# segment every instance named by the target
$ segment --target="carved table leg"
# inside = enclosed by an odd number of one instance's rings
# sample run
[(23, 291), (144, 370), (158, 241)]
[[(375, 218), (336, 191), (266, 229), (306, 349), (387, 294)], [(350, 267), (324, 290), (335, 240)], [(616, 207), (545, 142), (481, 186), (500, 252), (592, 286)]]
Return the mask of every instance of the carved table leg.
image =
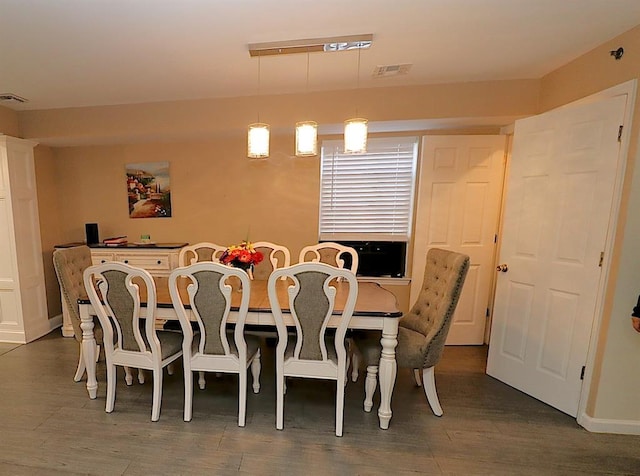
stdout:
[(88, 305), (81, 305), (80, 308), (81, 328), (83, 332), (82, 349), (87, 375), (87, 390), (91, 399), (95, 399), (97, 395), (96, 364), (96, 343), (94, 333), (94, 326), (93, 317), (89, 314)]
[(397, 345), (398, 322), (398, 318), (385, 318), (384, 320), (381, 340), (382, 350), (379, 366), (379, 378), (381, 398), (378, 414), (380, 423), (380, 428), (384, 429), (388, 429), (390, 420), (392, 415), (391, 406), (391, 399), (395, 383), (397, 368), (395, 357), (395, 349)]

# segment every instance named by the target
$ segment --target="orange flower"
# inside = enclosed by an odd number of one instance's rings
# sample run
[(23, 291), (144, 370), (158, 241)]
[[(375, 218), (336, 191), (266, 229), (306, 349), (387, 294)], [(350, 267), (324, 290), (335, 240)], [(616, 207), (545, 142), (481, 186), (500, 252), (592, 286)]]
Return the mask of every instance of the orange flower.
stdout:
[(244, 241), (239, 245), (232, 245), (228, 247), (219, 259), (221, 263), (232, 266), (245, 267), (249, 265), (254, 265), (260, 263), (264, 258), (263, 254), (254, 249), (251, 243)]

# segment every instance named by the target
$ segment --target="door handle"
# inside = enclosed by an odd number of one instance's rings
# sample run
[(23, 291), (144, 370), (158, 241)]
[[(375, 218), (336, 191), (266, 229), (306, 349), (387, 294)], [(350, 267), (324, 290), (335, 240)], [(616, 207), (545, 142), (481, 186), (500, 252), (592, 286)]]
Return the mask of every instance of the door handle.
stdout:
[(496, 270), (500, 272), (505, 272), (505, 274), (508, 270), (508, 265), (506, 264), (501, 264), (496, 267)]

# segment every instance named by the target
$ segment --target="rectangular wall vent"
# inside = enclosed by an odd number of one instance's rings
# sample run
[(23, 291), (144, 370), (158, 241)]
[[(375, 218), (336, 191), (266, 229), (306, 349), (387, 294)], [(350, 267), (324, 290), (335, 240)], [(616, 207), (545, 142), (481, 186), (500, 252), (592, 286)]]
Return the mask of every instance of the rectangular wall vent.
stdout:
[(372, 75), (374, 78), (385, 77), (400, 75), (404, 75), (408, 73), (412, 65), (413, 64), (406, 64), (384, 65), (375, 67)]
[(12, 93), (0, 93), (0, 102), (7, 102), (11, 101), (12, 102), (24, 103), (28, 102), (28, 100)]

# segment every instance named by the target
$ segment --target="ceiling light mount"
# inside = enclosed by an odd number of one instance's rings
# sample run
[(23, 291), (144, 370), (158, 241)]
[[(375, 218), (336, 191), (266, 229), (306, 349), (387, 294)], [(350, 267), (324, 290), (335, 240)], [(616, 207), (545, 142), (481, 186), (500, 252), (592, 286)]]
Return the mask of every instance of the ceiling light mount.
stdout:
[(249, 44), (249, 52), (250, 56), (262, 56), (320, 52), (330, 52), (345, 51), (357, 49), (365, 49), (371, 47), (373, 39), (373, 34), (360, 34), (337, 37), (317, 38), (310, 39), (290, 40), (274, 42)]

